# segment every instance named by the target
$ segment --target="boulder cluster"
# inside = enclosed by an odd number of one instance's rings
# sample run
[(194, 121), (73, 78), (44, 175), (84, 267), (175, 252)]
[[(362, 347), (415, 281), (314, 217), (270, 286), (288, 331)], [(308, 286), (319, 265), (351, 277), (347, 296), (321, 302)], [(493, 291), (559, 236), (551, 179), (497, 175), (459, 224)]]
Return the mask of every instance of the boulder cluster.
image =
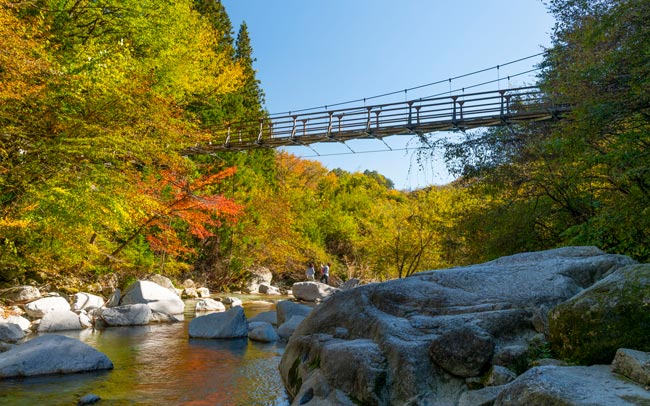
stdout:
[(407, 278), (336, 291), (324, 299), (296, 329), (288, 342), (280, 364), (280, 372), (286, 388), (293, 399), (292, 405), (384, 405), (443, 406), (605, 405), (629, 405), (650, 404), (649, 380), (650, 322), (650, 265), (640, 265), (628, 257), (607, 254), (594, 247), (567, 247), (559, 249), (514, 255), (483, 264), (419, 273)]
[(190, 321), (188, 331), (190, 338), (217, 339), (242, 338), (247, 337), (251, 340), (261, 342), (274, 342), (280, 340), (287, 340), (292, 334), (296, 328), (309, 314), (313, 310), (310, 306), (286, 300), (277, 302), (275, 311), (268, 311), (260, 313), (249, 320), (246, 317), (240, 304), (234, 306), (228, 310), (217, 310), (203, 314), (197, 311), (197, 317)]

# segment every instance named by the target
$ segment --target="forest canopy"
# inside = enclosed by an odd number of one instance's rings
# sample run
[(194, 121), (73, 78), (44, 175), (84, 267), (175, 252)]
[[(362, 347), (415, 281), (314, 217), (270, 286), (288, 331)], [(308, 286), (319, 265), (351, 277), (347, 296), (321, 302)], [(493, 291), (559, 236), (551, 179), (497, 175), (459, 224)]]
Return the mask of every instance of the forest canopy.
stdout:
[(266, 267), (286, 282), (302, 278), (307, 263), (332, 263), (333, 281), (359, 277), (367, 281), (403, 277), (418, 271), (486, 261), (505, 255), (566, 245), (592, 245), (646, 262), (650, 257), (650, 162), (649, 157), (650, 79), (650, 5), (644, 0), (550, 0), (547, 5), (557, 21), (539, 80), (542, 89), (573, 107), (565, 120), (495, 128), (466, 134), (463, 142), (446, 145), (446, 163), (459, 177), (454, 183), (412, 191), (395, 191), (393, 182), (377, 172), (352, 173), (324, 168), (321, 164), (275, 150), (184, 156), (186, 148), (211, 141), (210, 129), (225, 123), (265, 117), (264, 94), (254, 68), (254, 52), (245, 22), (235, 31), (220, 1), (182, 0), (172, 2), (113, 0), (67, 2), (0, 0), (0, 284), (33, 283), (80, 289), (110, 276), (123, 282), (158, 272), (177, 278), (194, 278), (216, 289), (238, 288), (255, 268)]

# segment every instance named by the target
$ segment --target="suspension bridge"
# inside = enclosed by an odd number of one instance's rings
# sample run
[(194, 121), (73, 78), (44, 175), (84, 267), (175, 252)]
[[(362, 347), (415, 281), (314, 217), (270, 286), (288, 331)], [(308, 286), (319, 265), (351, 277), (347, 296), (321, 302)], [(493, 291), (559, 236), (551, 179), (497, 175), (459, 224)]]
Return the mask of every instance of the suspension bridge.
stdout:
[[(571, 110), (569, 105), (556, 103), (555, 99), (534, 85), (469, 93), (461, 92), (396, 102), (341, 108), (306, 109), (294, 114), (290, 113), (268, 116), (258, 120), (233, 123), (212, 130), (213, 140), (205, 145), (198, 145), (186, 150), (185, 154), (203, 154), (221, 151), (243, 151), (252, 149), (294, 146), (309, 146), (315, 143), (337, 142), (342, 143), (355, 139), (381, 139), (385, 137), (399, 135), (419, 135), (441, 131), (464, 131), (469, 129), (519, 124), (558, 119)], [(527, 57), (510, 63), (521, 61)]]

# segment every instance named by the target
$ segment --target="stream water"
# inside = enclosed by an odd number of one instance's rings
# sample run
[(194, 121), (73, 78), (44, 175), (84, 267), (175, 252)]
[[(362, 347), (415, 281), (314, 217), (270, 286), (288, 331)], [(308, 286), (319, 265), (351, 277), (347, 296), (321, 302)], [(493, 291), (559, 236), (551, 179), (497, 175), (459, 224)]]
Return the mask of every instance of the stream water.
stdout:
[[(79, 339), (106, 354), (114, 364), (114, 369), (109, 371), (66, 375), (54, 375), (16, 379), (0, 380), (0, 405), (23, 406), (60, 405), (75, 405), (82, 396), (93, 393), (103, 398), (98, 404), (103, 406), (116, 405), (161, 406), (165, 405), (208, 406), (288, 406), (289, 401), (277, 369), (284, 349), (283, 343), (264, 344), (245, 339), (222, 340), (190, 339), (188, 335), (188, 325), (194, 314), (192, 310), (187, 310), (184, 323), (156, 324), (134, 327), (114, 327), (103, 330), (87, 330), (56, 333)], [(262, 311), (275, 310), (273, 303), (244, 303), (245, 314), (249, 318)], [(193, 303), (187, 302), (186, 309), (193, 309)]]

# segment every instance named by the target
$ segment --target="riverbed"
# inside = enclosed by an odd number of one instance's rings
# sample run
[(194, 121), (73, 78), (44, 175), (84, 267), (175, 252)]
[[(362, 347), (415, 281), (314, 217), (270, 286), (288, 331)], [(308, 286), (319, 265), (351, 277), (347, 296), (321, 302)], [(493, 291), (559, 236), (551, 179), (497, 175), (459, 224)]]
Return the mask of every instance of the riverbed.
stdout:
[[(217, 340), (188, 338), (188, 324), (194, 316), (192, 302), (186, 302), (185, 322), (152, 324), (146, 326), (128, 327), (113, 327), (102, 330), (82, 330), (56, 333), (79, 339), (106, 354), (114, 364), (114, 369), (109, 371), (67, 375), (53, 375), (18, 379), (0, 380), (0, 404), (13, 406), (76, 405), (79, 398), (91, 392), (103, 398), (97, 405), (120, 405), (156, 406), (169, 405), (206, 406), (288, 406), (289, 401), (278, 372), (278, 366), (285, 346), (281, 343), (259, 343), (247, 339)], [(275, 310), (274, 303), (254, 302), (244, 303), (245, 315), (250, 318), (262, 311)]]

